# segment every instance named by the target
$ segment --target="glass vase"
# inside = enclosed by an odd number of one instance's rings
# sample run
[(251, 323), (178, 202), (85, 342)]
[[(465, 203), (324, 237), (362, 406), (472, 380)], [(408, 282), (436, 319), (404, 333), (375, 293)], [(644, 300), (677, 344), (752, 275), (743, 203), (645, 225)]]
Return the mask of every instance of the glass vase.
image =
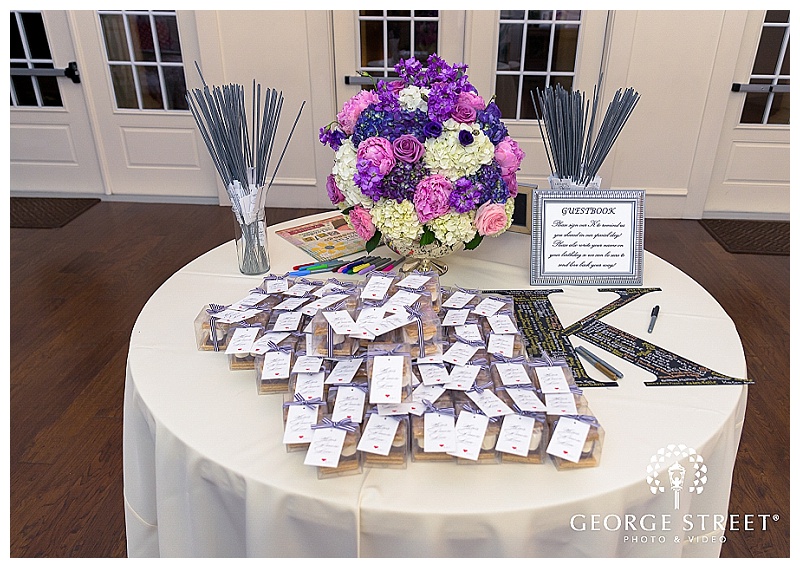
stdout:
[(250, 223), (242, 222), (234, 214), (234, 230), (239, 269), (241, 273), (248, 275), (259, 275), (267, 273), (270, 269), (266, 225), (267, 227), (265, 208), (260, 208), (257, 213), (255, 221)]
[(464, 242), (459, 242), (453, 245), (445, 245), (437, 243), (433, 243), (426, 245), (420, 245), (419, 239), (411, 240), (396, 240), (386, 239), (386, 246), (399, 255), (404, 256), (406, 259), (400, 269), (403, 272), (410, 272), (415, 270), (425, 272), (432, 270), (443, 276), (448, 270), (447, 264), (442, 259), (447, 256), (464, 249)]

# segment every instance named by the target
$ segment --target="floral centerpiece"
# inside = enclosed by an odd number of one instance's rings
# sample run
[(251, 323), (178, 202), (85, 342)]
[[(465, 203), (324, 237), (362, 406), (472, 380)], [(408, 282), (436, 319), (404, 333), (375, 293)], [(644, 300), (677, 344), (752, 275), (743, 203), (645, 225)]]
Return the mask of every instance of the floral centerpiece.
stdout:
[(495, 237), (510, 227), (517, 187), (516, 173), (525, 154), (508, 134), (497, 105), (492, 101), (487, 104), (468, 80), (465, 64), (450, 65), (435, 54), (428, 58), (426, 67), (414, 58), (400, 61), (395, 67), (398, 79), (377, 81), (374, 91), (362, 90), (345, 103), (334, 122), (320, 129), (320, 141), (335, 150), (334, 166), (327, 180), (327, 191), (332, 203), (339, 207), (351, 226), (367, 243), (367, 250), (371, 252), (383, 239), (393, 250), (417, 252), (420, 248), (431, 247), (446, 251), (476, 248), (485, 236)]

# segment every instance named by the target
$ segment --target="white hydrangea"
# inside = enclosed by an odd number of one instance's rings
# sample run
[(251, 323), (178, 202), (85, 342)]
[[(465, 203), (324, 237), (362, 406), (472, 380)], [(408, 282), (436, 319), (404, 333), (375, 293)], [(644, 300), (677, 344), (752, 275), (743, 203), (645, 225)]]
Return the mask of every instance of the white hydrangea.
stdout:
[[(459, 123), (449, 118), (443, 125), (443, 132), (438, 138), (425, 140), (426, 153), (423, 158), (427, 167), (434, 173), (438, 173), (454, 181), (459, 178), (473, 174), (483, 165), (490, 164), (494, 156), (494, 146), (489, 138), (484, 134), (476, 123)], [(463, 129), (472, 133), (473, 143), (463, 147), (459, 140), (459, 134)]]
[(427, 97), (429, 89), (411, 85), (399, 91), (398, 97), (401, 107), (405, 110), (409, 111), (420, 110), (424, 112), (428, 111)]
[(373, 207), (374, 201), (370, 198), (362, 193), (360, 189), (353, 180), (357, 171), (356, 167), (357, 151), (354, 145), (350, 139), (345, 139), (335, 154), (334, 164), (332, 171), (337, 185), (345, 198), (345, 203), (347, 207), (359, 204), (368, 209)]
[(438, 240), (444, 245), (451, 246), (461, 242), (467, 243), (473, 239), (477, 231), (474, 223), (475, 211), (470, 211), (465, 213), (450, 212), (443, 215), (428, 222), (428, 226), (432, 231)]
[(370, 211), (374, 225), (387, 239), (411, 241), (422, 235), (423, 227), (419, 222), (413, 202), (408, 200), (398, 203), (394, 200), (381, 199)]

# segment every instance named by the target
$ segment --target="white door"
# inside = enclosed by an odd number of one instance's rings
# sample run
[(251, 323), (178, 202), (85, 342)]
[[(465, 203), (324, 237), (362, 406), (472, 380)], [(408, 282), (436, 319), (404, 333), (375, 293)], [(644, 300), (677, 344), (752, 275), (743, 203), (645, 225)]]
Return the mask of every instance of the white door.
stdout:
[(722, 122), (716, 156), (702, 216), (708, 218), (788, 219), (790, 202), (789, 180), (790, 169), (789, 90), (789, 11), (769, 11), (751, 11), (738, 16), (743, 19), (742, 41), (733, 77), (740, 87), (732, 87), (728, 94), (727, 108)]
[[(103, 194), (104, 187), (85, 99), (86, 82), (77, 83), (62, 74), (61, 77), (13, 75), (11, 79), (10, 141), (10, 187), (13, 192), (37, 193)], [(66, 69), (70, 63), (77, 60), (72, 41), (66, 13), (61, 11), (32, 12), (13, 11), (10, 17), (11, 69)], [(78, 64), (79, 77), (82, 70)]]
[(193, 12), (157, 11), (83, 11), (46, 11), (43, 15), (58, 67), (66, 61), (77, 61), (81, 82), (78, 86), (58, 79), (65, 103), (64, 110), (15, 108), (12, 113), (12, 190), (48, 192), (93, 193), (120, 196), (157, 196), (171, 199), (184, 197), (217, 199), (216, 171), (206, 150), (185, 100), (186, 84), (196, 85), (194, 62), (200, 60)]

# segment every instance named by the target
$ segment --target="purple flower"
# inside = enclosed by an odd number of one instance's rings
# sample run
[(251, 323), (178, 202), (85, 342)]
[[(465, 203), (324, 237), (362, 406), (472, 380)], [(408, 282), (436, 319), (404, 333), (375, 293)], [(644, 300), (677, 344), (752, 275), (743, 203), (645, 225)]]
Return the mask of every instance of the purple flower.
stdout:
[(338, 150), (342, 142), (347, 136), (344, 132), (335, 127), (327, 128), (320, 128), (319, 139), (323, 145), (329, 145), (334, 151)]
[(461, 130), (459, 133), (459, 142), (464, 146), (468, 146), (474, 142), (474, 137), (472, 133), (468, 130)]
[(461, 102), (457, 102), (452, 112), (451, 116), (456, 122), (463, 123), (470, 123), (475, 121), (476, 117), (476, 110), (468, 104)]
[(392, 144), (395, 159), (410, 163), (419, 161), (425, 153), (425, 146), (414, 136), (409, 134), (405, 134), (396, 139)]
[(367, 160), (361, 159), (357, 159), (356, 166), (357, 171), (352, 180), (360, 187), (362, 193), (377, 202), (382, 196), (380, 189), (381, 182), (384, 176), (380, 172), (378, 166)]
[(414, 196), (414, 204), (419, 222), (423, 224), (448, 212), (450, 207), (449, 199), (452, 189), (452, 183), (445, 177), (438, 174), (434, 174), (420, 181), (416, 189)]
[(426, 138), (437, 138), (441, 135), (443, 128), (441, 123), (434, 121), (428, 121), (423, 128), (423, 132)]
[(406, 200), (412, 200), (418, 183), (427, 176), (429, 172), (425, 166), (424, 161), (420, 161), (413, 163), (398, 161), (393, 169), (381, 180), (380, 195), (388, 199), (392, 199), (399, 203)]
[(377, 166), (382, 178), (394, 166), (396, 161), (394, 155), (391, 142), (388, 139), (376, 136), (366, 139), (359, 144), (357, 151), (357, 156), (358, 160), (366, 160)]
[(326, 185), (326, 189), (330, 200), (334, 205), (345, 201), (345, 197), (341, 192), (336, 183), (334, 174), (330, 174), (327, 178)]
[(479, 188), (475, 186), (471, 180), (462, 177), (457, 180), (449, 197), (449, 204), (457, 213), (464, 213), (475, 209), (481, 197), (481, 192)]

